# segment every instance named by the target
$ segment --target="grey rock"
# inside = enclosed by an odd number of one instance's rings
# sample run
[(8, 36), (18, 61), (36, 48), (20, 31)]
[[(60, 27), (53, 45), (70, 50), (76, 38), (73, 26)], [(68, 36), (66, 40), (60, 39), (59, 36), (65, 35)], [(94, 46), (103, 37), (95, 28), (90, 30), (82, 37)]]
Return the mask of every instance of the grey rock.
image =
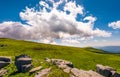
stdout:
[(70, 74), (70, 77), (76, 77), (72, 74)]
[(6, 74), (7, 74), (8, 71), (4, 69), (1, 69), (0, 72), (0, 77), (2, 77)]
[(45, 69), (44, 69), (39, 72), (34, 76), (36, 77), (43, 77), (49, 73), (51, 69), (52, 68), (47, 68)]
[(39, 66), (39, 67), (34, 68), (29, 71), (30, 73), (31, 74), (43, 68), (41, 67), (43, 66)]
[(9, 57), (4, 56), (0, 56), (0, 69), (10, 64), (11, 62), (11, 58)]
[(32, 60), (29, 56), (25, 55), (18, 55), (20, 56), (16, 56), (15, 59), (15, 65), (17, 68), (19, 72), (25, 72), (29, 71), (32, 67)]
[(57, 59), (51, 59), (52, 64), (57, 65), (67, 65), (69, 67), (73, 68), (73, 66), (72, 62), (66, 61), (67, 60)]
[(7, 44), (0, 44), (0, 47), (4, 47), (8, 45)]
[(50, 63), (51, 61), (51, 59), (47, 58), (44, 59), (45, 61)]
[(61, 69), (65, 69), (69, 66), (66, 65), (56, 65)]
[[(73, 75), (73, 77), (105, 77), (97, 73), (97, 72), (94, 72), (95, 71), (89, 70), (90, 71), (80, 70), (76, 68), (73, 68), (71, 69), (71, 73)], [(72, 76), (71, 77), (72, 77)]]
[(62, 70), (66, 73), (70, 73), (71, 69), (71, 68), (68, 67)]
[(113, 72), (111, 77), (120, 77), (120, 74), (114, 71), (114, 74)]
[(91, 77), (105, 77), (101, 75), (96, 72), (95, 72), (91, 70), (87, 71), (87, 72), (90, 76)]
[(107, 66), (103, 66), (103, 65), (98, 64), (96, 65), (97, 69), (96, 71), (100, 74), (106, 77), (111, 77), (112, 75), (112, 71), (117, 71), (111, 67)]
[(27, 64), (29, 65), (22, 65), (22, 69), (21, 70), (22, 72), (26, 72), (30, 70), (33, 66), (32, 64)]
[(75, 77), (90, 77), (90, 76), (86, 71), (77, 69), (78, 68), (73, 68), (72, 67), (71, 72)]

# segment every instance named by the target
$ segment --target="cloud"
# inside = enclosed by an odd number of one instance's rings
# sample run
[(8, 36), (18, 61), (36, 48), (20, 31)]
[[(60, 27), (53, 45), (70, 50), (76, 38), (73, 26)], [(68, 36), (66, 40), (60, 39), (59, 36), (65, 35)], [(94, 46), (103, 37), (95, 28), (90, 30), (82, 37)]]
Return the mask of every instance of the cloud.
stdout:
[[(84, 13), (84, 7), (80, 5), (76, 5), (76, 2), (71, 1), (67, 2), (65, 0), (61, 0), (57, 2), (56, 2), (53, 0), (50, 1), (53, 6), (52, 8), (46, 1), (42, 1), (40, 0), (39, 5), (39, 7), (42, 9), (36, 9), (36, 7), (30, 8), (26, 7), (26, 8), (24, 11), (20, 12), (20, 16), (22, 20), (26, 22), (27, 25), (23, 24), (19, 22), (4, 22), (0, 24), (1, 28), (0, 29), (0, 37), (7, 37), (19, 39), (32, 40), (36, 40), (40, 42), (49, 43), (56, 43), (55, 39), (58, 39), (65, 42), (67, 42), (69, 41), (65, 39), (71, 39), (70, 42), (71, 43), (79, 43), (79, 41), (80, 39), (85, 40), (90, 38), (99, 37), (108, 37), (112, 34), (104, 30), (101, 30), (97, 28), (95, 30), (94, 25), (94, 24), (97, 18), (92, 16), (87, 16), (82, 19), (82, 21), (78, 21), (76, 20), (77, 14), (79, 14), (83, 15)], [(58, 9), (59, 5), (64, 3), (65, 4), (62, 10)], [(66, 10), (67, 11), (71, 12), (69, 13), (71, 14), (67, 14)], [(83, 22), (86, 21), (87, 19), (87, 22)], [(75, 39), (76, 38), (78, 39)]]
[(45, 6), (43, 7), (49, 8), (49, 5), (43, 1), (41, 1), (38, 3), (42, 6)]
[(114, 29), (120, 29), (120, 20), (117, 20), (119, 21), (109, 23), (108, 26), (113, 28)]
[(71, 40), (69, 39), (63, 39), (62, 41), (61, 39), (61, 43), (62, 45), (73, 46), (78, 46), (80, 43), (80, 41), (72, 39)]
[(19, 22), (14, 22), (10, 21), (8, 22), (4, 22), (0, 24), (0, 37), (10, 38), (21, 39), (29, 39), (30, 37), (30, 33), (28, 29), (30, 29), (26, 27), (28, 26), (22, 24)]
[(78, 13), (79, 14), (83, 14), (83, 12), (84, 8), (82, 6), (78, 5), (76, 7), (76, 2), (69, 2), (67, 3), (66, 3), (64, 7), (64, 11), (69, 11), (71, 16), (72, 16), (76, 17)]

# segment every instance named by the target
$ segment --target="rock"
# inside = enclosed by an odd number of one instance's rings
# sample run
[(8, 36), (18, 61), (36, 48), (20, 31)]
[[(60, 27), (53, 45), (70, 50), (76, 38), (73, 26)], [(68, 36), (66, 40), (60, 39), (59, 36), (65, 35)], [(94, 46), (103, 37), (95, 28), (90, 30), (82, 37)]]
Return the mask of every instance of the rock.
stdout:
[(72, 62), (66, 61), (67, 60), (57, 59), (51, 59), (52, 64), (57, 65), (63, 65), (61, 66), (66, 65), (69, 67), (73, 68), (73, 66)]
[(47, 68), (45, 69), (44, 69), (39, 72), (34, 76), (36, 77), (43, 77), (49, 73), (51, 69), (52, 68)]
[(7, 44), (0, 44), (0, 48), (1, 47), (7, 46)]
[(4, 56), (0, 56), (0, 69), (10, 64), (11, 62), (11, 58), (9, 57)]
[(80, 73), (79, 69), (75, 68), (73, 68), (72, 67), (71, 72), (74, 76), (79, 76), (79, 71)]
[(32, 67), (32, 63), (31, 65), (32, 61), (32, 60), (29, 56), (25, 55), (18, 55), (20, 56), (16, 56), (15, 59), (15, 64), (19, 72), (26, 72), (30, 70)]
[(86, 71), (77, 69), (78, 68), (73, 68), (72, 67), (71, 72), (75, 77), (90, 77), (90, 76)]
[(119, 75), (117, 72), (115, 73), (110, 77), (120, 77), (120, 73)]
[(105, 77), (101, 75), (96, 72), (95, 72), (91, 70), (87, 71), (76, 69), (78, 68), (72, 68), (71, 71), (72, 76), (69, 77)]
[(68, 67), (63, 70), (65, 73), (70, 73), (71, 70), (72, 69)]
[(61, 69), (63, 69), (67, 68), (67, 65), (59, 65), (57, 66)]
[(72, 74), (70, 74), (70, 77), (76, 77)]
[(41, 66), (34, 68), (29, 71), (30, 73), (31, 74), (41, 69), (43, 67)]
[(45, 61), (50, 63), (51, 61), (51, 59), (47, 58), (44, 59)]
[(72, 63), (68, 62), (70, 63), (66, 64), (68, 66), (72, 68), (74, 67)]
[(22, 70), (21, 68), (22, 72), (27, 72), (28, 71), (33, 67), (32, 64), (27, 64), (29, 65), (22, 65)]
[(111, 67), (107, 66), (102, 66), (104, 65), (97, 64), (96, 66), (97, 68), (97, 72), (102, 75), (106, 77), (111, 77), (112, 75), (112, 71), (117, 71)]
[(96, 72), (95, 72), (91, 70), (87, 71), (87, 72), (90, 76), (91, 77), (105, 77), (101, 75)]
[(0, 72), (0, 77), (3, 77), (6, 73), (7, 75), (7, 70), (3, 69), (1, 69)]
[(10, 62), (11, 61), (11, 57), (1, 56), (0, 57), (0, 61)]

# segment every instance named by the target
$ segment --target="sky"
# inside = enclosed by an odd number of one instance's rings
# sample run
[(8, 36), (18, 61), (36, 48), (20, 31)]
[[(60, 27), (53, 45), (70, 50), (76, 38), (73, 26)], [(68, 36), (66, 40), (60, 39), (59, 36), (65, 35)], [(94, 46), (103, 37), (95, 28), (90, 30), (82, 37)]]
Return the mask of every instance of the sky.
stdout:
[(60, 45), (75, 46), (79, 47), (90, 46), (120, 46), (120, 9), (119, 0), (91, 0), (93, 1), (87, 0), (11, 0), (1, 0), (0, 5), (0, 38), (11, 38), (16, 39), (25, 40), (43, 43), (54, 44)]

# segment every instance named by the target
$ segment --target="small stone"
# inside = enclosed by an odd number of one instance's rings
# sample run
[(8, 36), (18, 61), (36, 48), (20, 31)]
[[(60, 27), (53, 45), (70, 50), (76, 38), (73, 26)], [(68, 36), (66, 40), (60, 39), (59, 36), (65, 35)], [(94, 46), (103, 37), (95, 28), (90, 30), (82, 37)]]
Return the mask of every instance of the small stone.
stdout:
[(34, 76), (36, 77), (43, 77), (49, 73), (51, 69), (52, 68), (47, 68), (45, 69), (44, 69), (39, 72)]
[(39, 66), (39, 67), (34, 68), (29, 71), (30, 73), (31, 74), (43, 68), (41, 67), (43, 66)]
[(6, 73), (7, 75), (7, 70), (3, 69), (1, 69), (0, 72), (0, 77), (3, 77)]
[(51, 62), (51, 59), (47, 58), (44, 59), (44, 60), (49, 63)]

